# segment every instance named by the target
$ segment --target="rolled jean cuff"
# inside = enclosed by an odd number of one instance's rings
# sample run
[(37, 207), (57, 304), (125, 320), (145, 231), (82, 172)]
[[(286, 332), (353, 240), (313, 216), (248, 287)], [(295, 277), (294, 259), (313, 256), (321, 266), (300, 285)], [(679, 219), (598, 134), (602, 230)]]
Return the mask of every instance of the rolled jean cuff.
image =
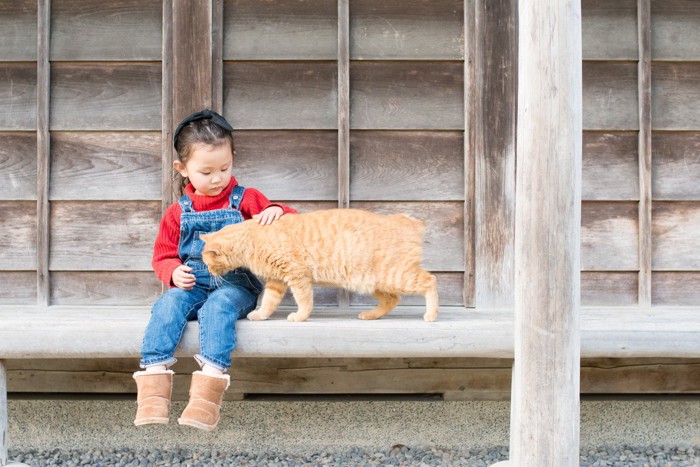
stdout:
[(205, 364), (211, 366), (225, 373), (229, 368), (229, 366), (225, 366), (220, 363), (214, 361), (205, 357), (200, 354), (196, 354), (194, 357), (196, 361), (197, 361), (201, 369)]
[(158, 360), (140, 361), (140, 368), (146, 369), (146, 368), (155, 366), (164, 365), (168, 368), (178, 361), (173, 357), (169, 357), (169, 358)]

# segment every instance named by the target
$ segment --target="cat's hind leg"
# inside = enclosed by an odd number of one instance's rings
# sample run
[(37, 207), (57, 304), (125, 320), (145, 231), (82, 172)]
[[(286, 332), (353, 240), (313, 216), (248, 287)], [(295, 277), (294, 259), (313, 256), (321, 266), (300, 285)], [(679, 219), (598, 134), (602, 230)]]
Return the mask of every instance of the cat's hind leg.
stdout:
[(370, 311), (360, 313), (359, 318), (363, 320), (373, 320), (381, 318), (390, 312), (400, 301), (400, 295), (393, 293), (389, 293), (378, 290), (374, 292), (373, 296), (379, 300), (378, 306), (374, 309)]
[(398, 292), (408, 294), (417, 294), (424, 295), (426, 300), (426, 312), (424, 315), (424, 320), (430, 322), (437, 320), (439, 305), (439, 300), (437, 290), (437, 281), (434, 275), (427, 272), (419, 267), (416, 271), (412, 271), (409, 275), (405, 276), (405, 280), (399, 288)]
[(289, 287), (293, 295), (298, 307), (297, 311), (288, 315), (287, 319), (288, 321), (297, 322), (305, 321), (310, 315), (313, 309), (313, 291), (312, 282), (309, 280), (300, 280), (296, 281), (290, 281)]
[(287, 290), (287, 285), (280, 281), (270, 280), (266, 282), (260, 307), (256, 310), (248, 314), (247, 317), (250, 320), (266, 320), (272, 315), (282, 300)]

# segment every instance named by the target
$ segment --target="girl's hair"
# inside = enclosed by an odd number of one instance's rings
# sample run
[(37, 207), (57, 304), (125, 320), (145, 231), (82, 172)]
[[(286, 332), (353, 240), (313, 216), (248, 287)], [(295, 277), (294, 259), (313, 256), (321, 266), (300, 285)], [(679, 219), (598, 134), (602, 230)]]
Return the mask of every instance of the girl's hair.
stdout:
[[(186, 165), (193, 152), (195, 144), (203, 144), (215, 146), (226, 144), (230, 146), (232, 154), (235, 154), (232, 132), (225, 129), (215, 123), (210, 119), (200, 119), (189, 123), (181, 129), (176, 138), (174, 145), (181, 163)], [(182, 196), (189, 181), (186, 177), (182, 177), (176, 170), (174, 176), (180, 181), (176, 184), (178, 196)]]

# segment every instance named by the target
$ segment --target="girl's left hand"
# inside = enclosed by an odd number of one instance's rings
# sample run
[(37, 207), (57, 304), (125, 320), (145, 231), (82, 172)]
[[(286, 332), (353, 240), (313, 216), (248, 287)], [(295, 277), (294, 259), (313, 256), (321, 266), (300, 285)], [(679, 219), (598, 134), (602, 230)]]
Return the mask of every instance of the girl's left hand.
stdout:
[(272, 223), (281, 217), (283, 213), (283, 209), (278, 206), (270, 206), (264, 210), (260, 213), (252, 216), (259, 224), (264, 225), (268, 225)]

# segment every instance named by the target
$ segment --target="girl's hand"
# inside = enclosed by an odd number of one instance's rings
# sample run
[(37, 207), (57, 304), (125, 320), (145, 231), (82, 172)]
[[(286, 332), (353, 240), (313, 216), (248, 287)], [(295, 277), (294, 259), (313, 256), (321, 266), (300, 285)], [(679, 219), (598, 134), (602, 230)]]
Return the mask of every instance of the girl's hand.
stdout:
[(191, 274), (192, 268), (183, 264), (177, 267), (173, 272), (172, 277), (172, 281), (175, 286), (181, 289), (186, 290), (190, 290), (194, 287), (195, 283), (195, 276)]
[(281, 217), (283, 213), (283, 209), (278, 206), (270, 206), (264, 210), (260, 213), (252, 216), (259, 224), (264, 225), (268, 225), (272, 223)]

